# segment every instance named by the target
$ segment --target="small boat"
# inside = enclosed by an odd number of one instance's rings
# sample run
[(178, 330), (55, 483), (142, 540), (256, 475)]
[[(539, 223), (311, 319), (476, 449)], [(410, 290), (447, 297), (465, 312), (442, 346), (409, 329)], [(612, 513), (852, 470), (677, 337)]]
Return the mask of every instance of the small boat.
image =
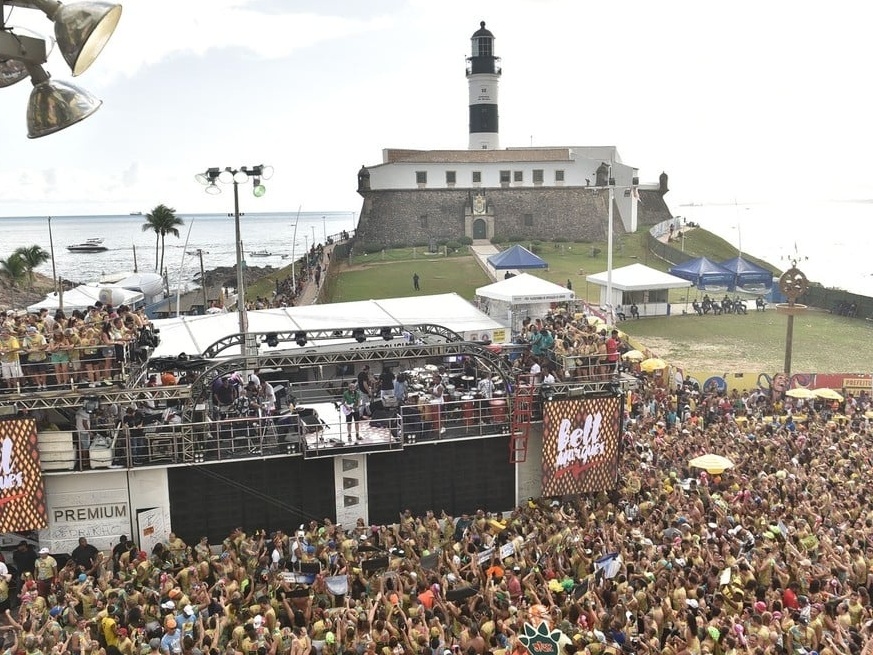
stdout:
[(252, 251), (248, 254), (253, 257), (268, 257), (272, 256), (272, 253), (266, 250), (262, 250), (258, 251)]
[(133, 216), (139, 216), (143, 215), (143, 212), (139, 211), (134, 211), (136, 212), (130, 212), (130, 215)]
[(104, 238), (88, 238), (85, 242), (78, 244), (74, 244), (67, 246), (67, 250), (71, 252), (79, 252), (90, 253), (103, 252), (109, 249), (103, 245)]
[(209, 254), (209, 251), (200, 249), (195, 249), (193, 250), (188, 250), (187, 249), (186, 254), (192, 256), (197, 256), (200, 254), (205, 254), (203, 255)]

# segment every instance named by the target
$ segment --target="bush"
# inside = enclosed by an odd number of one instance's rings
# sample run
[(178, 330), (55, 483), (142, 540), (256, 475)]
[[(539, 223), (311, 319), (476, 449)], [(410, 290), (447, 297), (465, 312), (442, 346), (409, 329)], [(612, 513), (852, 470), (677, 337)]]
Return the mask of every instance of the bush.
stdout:
[(458, 242), (462, 245), (469, 246), (473, 244), (473, 239), (470, 237), (465, 235), (460, 237), (459, 236)]
[(419, 240), (412, 243), (413, 247), (418, 248), (428, 248), (429, 246), (429, 242), (425, 240)]
[(555, 243), (564, 243), (569, 241), (566, 237), (557, 237), (553, 239), (554, 244)]
[(379, 243), (369, 242), (371, 243), (367, 243), (361, 244), (357, 250), (362, 251), (366, 254), (374, 254), (380, 252), (384, 249), (384, 245)]
[(446, 242), (445, 247), (452, 252), (456, 252), (460, 249), (461, 245), (460, 243), (456, 241), (451, 240)]
[(505, 242), (506, 238), (499, 235), (496, 235), (490, 239), (490, 242), (494, 245), (498, 245)]
[(543, 249), (542, 246), (537, 242), (535, 242), (531, 244), (531, 252), (535, 254), (541, 253)]

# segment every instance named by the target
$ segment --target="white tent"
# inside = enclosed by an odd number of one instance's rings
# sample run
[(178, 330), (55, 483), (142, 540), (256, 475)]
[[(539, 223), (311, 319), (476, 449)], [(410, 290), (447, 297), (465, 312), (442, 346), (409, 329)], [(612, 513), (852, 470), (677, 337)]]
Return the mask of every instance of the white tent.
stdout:
[(636, 263), (612, 270), (612, 298), (607, 298), (608, 272), (603, 272), (587, 276), (587, 282), (601, 286), (600, 304), (606, 306), (623, 307), (625, 314), (630, 315), (628, 308), (631, 304), (636, 304), (641, 316), (665, 315), (670, 313), (668, 298), (668, 289), (687, 288), (692, 286), (692, 282), (641, 264)]
[[(63, 308), (66, 313), (76, 309), (84, 311), (90, 306), (94, 305), (98, 300), (106, 304), (111, 304), (116, 307), (123, 304), (133, 307), (137, 307), (143, 303), (144, 297), (142, 293), (117, 286), (109, 285), (81, 285), (63, 292)], [(28, 311), (34, 313), (45, 307), (51, 311), (59, 308), (60, 304), (58, 294), (53, 292), (43, 300), (28, 307)]]
[(526, 273), (523, 273), (476, 289), (476, 295), (485, 298), (511, 303), (515, 305), (526, 304), (537, 304), (569, 301), (575, 299), (575, 293), (565, 287)]
[(516, 331), (521, 330), (521, 324), (525, 317), (541, 317), (549, 310), (552, 303), (571, 301), (575, 299), (575, 292), (562, 286), (532, 275), (523, 273), (477, 289), (476, 294), (479, 305), (489, 316), (510, 326)]
[[(249, 331), (255, 333), (407, 326), (430, 323), (443, 326), (456, 332), (468, 340), (490, 340), (496, 343), (505, 343), (508, 336), (503, 325), (491, 319), (455, 293), (411, 297), (326, 304), (252, 311), (248, 312)], [(230, 313), (175, 317), (152, 321), (160, 331), (161, 342), (153, 356), (176, 356), (183, 352), (189, 355), (198, 355), (219, 339), (239, 333), (238, 313)], [(240, 355), (240, 348), (234, 347), (224, 351), (221, 356)], [(279, 349), (297, 348), (296, 344), (280, 343)], [(361, 347), (355, 342), (350, 342), (349, 347)], [(317, 345), (310, 342), (306, 347)]]

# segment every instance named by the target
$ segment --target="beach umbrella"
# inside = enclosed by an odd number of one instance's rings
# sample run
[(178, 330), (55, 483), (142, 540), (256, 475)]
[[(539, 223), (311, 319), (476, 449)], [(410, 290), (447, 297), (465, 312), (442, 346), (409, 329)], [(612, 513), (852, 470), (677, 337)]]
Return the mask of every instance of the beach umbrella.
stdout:
[(817, 389), (812, 390), (816, 396), (823, 399), (840, 401), (844, 400), (843, 396), (838, 392), (830, 388), (821, 388)]
[(665, 369), (668, 365), (665, 361), (659, 358), (650, 358), (641, 362), (640, 369), (644, 372), (652, 372), (657, 370), (661, 370)]
[(629, 361), (640, 361), (645, 359), (645, 354), (637, 350), (630, 350), (622, 355), (622, 358)]
[(706, 454), (689, 460), (689, 466), (696, 468), (702, 469), (711, 474), (722, 474), (726, 469), (734, 467), (733, 461), (723, 456), (715, 454)]
[(818, 397), (814, 391), (803, 387), (791, 389), (786, 392), (787, 396), (797, 399), (813, 399)]

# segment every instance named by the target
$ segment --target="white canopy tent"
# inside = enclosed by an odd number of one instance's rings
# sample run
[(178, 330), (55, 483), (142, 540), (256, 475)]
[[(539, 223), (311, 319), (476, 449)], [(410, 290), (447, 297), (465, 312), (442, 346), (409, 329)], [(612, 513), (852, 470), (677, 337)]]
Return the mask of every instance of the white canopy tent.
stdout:
[(603, 272), (587, 276), (587, 282), (601, 287), (600, 304), (604, 306), (623, 307), (625, 314), (630, 315), (627, 307), (636, 303), (640, 316), (669, 315), (668, 291), (672, 289), (687, 288), (693, 285), (691, 281), (637, 263), (612, 270), (612, 298), (607, 298), (608, 272)]
[[(508, 336), (503, 325), (491, 319), (455, 293), (271, 309), (248, 312), (249, 331), (255, 333), (407, 326), (419, 324), (437, 324), (454, 331), (469, 340), (490, 340), (497, 344), (506, 342)], [(152, 321), (160, 331), (161, 342), (152, 355), (157, 356), (197, 355), (220, 339), (239, 332), (238, 313), (230, 313), (175, 317)], [(240, 355), (240, 347), (225, 350), (222, 355)], [(281, 343), (279, 349), (298, 348), (295, 344)], [(355, 342), (350, 342), (349, 347), (361, 347)], [(310, 341), (305, 348), (319, 344)]]
[(506, 324), (516, 331), (520, 330), (523, 319), (528, 316), (535, 317), (544, 315), (550, 308), (552, 303), (573, 301), (576, 295), (572, 290), (533, 275), (523, 273), (477, 289), (476, 294), (479, 307), (491, 317)]
[[(141, 292), (135, 291), (112, 285), (82, 285), (63, 292), (63, 308), (66, 313), (76, 309), (83, 311), (95, 304), (98, 300), (106, 304), (111, 304), (116, 307), (123, 304), (133, 307), (139, 307), (144, 301), (144, 296)], [(53, 311), (60, 307), (60, 300), (57, 293), (52, 292), (41, 301), (28, 307), (28, 312), (34, 313), (45, 307)]]

